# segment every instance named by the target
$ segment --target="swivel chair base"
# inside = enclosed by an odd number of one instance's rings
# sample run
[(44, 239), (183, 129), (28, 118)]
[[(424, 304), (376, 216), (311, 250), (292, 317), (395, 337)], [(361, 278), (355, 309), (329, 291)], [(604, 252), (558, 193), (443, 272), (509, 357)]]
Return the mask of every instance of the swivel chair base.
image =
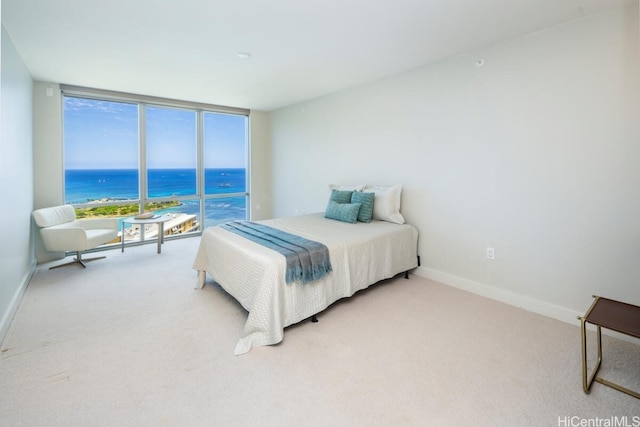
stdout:
[(106, 256), (95, 257), (91, 258), (83, 259), (80, 250), (75, 253), (77, 254), (73, 261), (54, 266), (50, 267), (49, 270), (67, 266), (74, 265), (79, 265), (83, 268), (86, 268), (86, 264), (84, 263), (106, 258)]

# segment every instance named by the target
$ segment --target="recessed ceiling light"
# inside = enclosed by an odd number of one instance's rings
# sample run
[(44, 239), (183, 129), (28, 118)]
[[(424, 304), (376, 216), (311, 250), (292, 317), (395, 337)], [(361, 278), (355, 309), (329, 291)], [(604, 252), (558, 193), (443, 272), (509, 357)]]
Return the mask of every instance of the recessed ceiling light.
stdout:
[(238, 52), (237, 55), (238, 58), (243, 59), (250, 59), (252, 55), (250, 53), (246, 52)]

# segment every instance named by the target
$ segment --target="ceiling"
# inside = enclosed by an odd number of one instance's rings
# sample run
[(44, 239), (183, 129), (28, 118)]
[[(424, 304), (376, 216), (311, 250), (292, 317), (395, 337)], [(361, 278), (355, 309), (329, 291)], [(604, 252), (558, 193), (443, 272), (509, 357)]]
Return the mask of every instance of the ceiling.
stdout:
[[(1, 0), (1, 21), (35, 80), (67, 84), (267, 111), (417, 68), (510, 38), (552, 26), (636, 0), (110, 0)], [(238, 52), (251, 53), (250, 59), (238, 58)]]

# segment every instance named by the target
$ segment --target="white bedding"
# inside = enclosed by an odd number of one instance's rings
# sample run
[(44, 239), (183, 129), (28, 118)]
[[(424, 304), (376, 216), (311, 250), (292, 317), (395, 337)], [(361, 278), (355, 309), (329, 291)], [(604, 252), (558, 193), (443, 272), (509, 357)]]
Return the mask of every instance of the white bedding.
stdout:
[(329, 249), (333, 272), (321, 279), (304, 285), (297, 282), (285, 284), (285, 257), (279, 253), (220, 227), (210, 227), (204, 230), (193, 268), (199, 271), (200, 287), (204, 286), (206, 272), (244, 307), (249, 313), (243, 332), (233, 352), (238, 355), (251, 351), (252, 346), (270, 345), (282, 341), (285, 327), (298, 322), (320, 312), (339, 299), (352, 296), (355, 292), (379, 281), (417, 267), (417, 247), (418, 231), (412, 226), (374, 220), (370, 223), (351, 224), (325, 218), (322, 213), (260, 221), (258, 222), (325, 244)]

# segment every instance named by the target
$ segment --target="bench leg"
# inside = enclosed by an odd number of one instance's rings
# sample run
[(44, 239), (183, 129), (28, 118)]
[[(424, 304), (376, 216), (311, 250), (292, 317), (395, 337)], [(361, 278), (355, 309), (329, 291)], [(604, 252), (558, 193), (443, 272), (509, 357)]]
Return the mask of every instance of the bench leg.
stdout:
[(591, 376), (588, 375), (587, 358), (587, 347), (586, 326), (586, 322), (584, 318), (580, 318), (581, 322), (582, 348), (582, 360), (583, 382), (583, 389), (586, 394), (590, 393), (590, 388), (601, 365), (602, 359), (601, 332), (601, 327), (597, 325), (597, 339), (598, 357), (596, 365)]
[(590, 376), (588, 375), (587, 360), (586, 329), (586, 322), (584, 318), (580, 318), (581, 322), (582, 346), (582, 360), (583, 382), (583, 391), (589, 395), (591, 386), (594, 381), (602, 384), (629, 395), (634, 397), (640, 399), (640, 393), (634, 391), (607, 380), (596, 376), (600, 368), (602, 360), (602, 346), (601, 327), (597, 325), (597, 350), (598, 356), (595, 368)]

